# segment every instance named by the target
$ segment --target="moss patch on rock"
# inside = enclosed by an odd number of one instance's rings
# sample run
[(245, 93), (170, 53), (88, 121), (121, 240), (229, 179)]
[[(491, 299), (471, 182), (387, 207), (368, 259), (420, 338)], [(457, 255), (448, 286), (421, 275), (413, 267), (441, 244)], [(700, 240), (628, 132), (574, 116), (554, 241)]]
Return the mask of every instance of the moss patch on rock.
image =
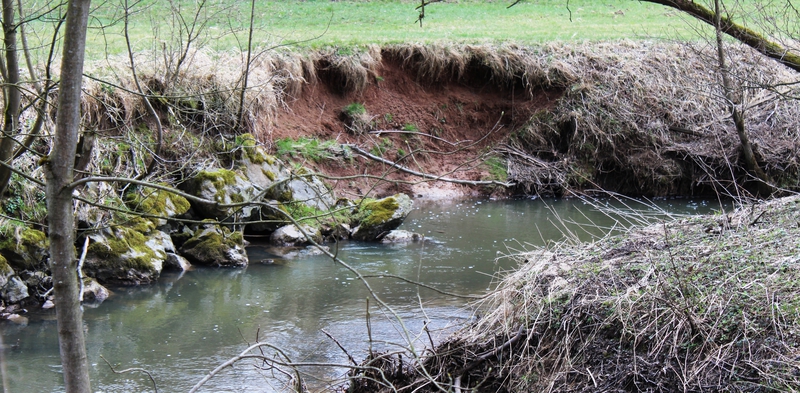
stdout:
[(91, 242), (87, 251), (104, 260), (104, 265), (145, 270), (150, 270), (154, 268), (153, 261), (158, 259), (156, 253), (146, 244), (147, 240), (147, 236), (139, 230), (140, 228), (123, 226), (115, 226), (110, 233), (100, 241)]
[(362, 202), (362, 206), (359, 210), (359, 215), (361, 218), (361, 225), (366, 225), (370, 226), (380, 224), (390, 220), (399, 206), (396, 199), (390, 197), (379, 200), (366, 200)]
[(199, 229), (181, 246), (181, 251), (184, 256), (193, 262), (198, 264), (210, 266), (230, 266), (239, 267), (247, 265), (247, 259), (244, 253), (244, 244), (241, 232), (232, 232), (227, 228), (212, 224), (206, 224)]
[(224, 190), (226, 186), (234, 185), (236, 182), (236, 173), (230, 170), (224, 169), (216, 169), (218, 170), (210, 171), (202, 170), (194, 177), (193, 181), (196, 185), (197, 188), (202, 187), (203, 182), (210, 182), (217, 191), (216, 195), (216, 199), (219, 203), (224, 197)]
[(242, 158), (250, 162), (251, 163), (260, 165), (265, 163), (269, 165), (274, 165), (276, 158), (268, 154), (259, 146), (257, 141), (253, 135), (248, 133), (246, 133), (235, 137), (235, 144), (242, 150)]
[(144, 188), (136, 192), (128, 193), (125, 197), (125, 203), (131, 209), (138, 212), (150, 215), (166, 218), (172, 217), (186, 213), (190, 209), (190, 204), (188, 200), (182, 196), (159, 189), (149, 188)]
[(49, 243), (47, 236), (41, 231), (30, 228), (18, 228), (13, 233), (9, 233), (0, 242), (0, 254), (2, 254), (10, 265), (14, 268), (27, 270), (34, 269), (43, 262), (44, 258), (48, 251)]

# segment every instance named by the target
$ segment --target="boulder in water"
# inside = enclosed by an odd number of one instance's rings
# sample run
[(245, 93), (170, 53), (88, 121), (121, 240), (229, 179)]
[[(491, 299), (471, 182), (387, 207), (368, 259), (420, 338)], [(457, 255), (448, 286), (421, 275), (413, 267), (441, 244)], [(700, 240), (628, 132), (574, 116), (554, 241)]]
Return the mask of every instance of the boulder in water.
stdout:
[(380, 240), (390, 232), (400, 226), (411, 211), (413, 207), (413, 202), (409, 196), (405, 194), (398, 194), (378, 200), (363, 201), (359, 207), (356, 216), (360, 219), (358, 225), (354, 230), (352, 235), (353, 239), (363, 241), (376, 241)]
[(244, 267), (248, 265), (248, 260), (244, 247), (244, 241), (241, 232), (232, 232), (227, 228), (211, 223), (207, 223), (200, 226), (194, 233), (180, 248), (180, 253), (190, 261), (199, 265), (219, 267)]

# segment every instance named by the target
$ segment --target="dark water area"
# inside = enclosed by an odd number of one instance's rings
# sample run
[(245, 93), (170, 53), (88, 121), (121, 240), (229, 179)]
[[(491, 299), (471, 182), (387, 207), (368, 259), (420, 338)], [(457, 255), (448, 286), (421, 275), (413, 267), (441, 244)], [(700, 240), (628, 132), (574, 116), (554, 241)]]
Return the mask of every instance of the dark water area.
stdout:
[[(245, 269), (220, 269), (198, 268), (183, 274), (164, 274), (156, 285), (113, 289), (113, 296), (95, 308), (85, 307), (85, 324), (93, 387), (96, 392), (129, 392), (154, 391), (148, 378), (142, 373), (115, 374), (103, 358), (118, 370), (141, 366), (153, 375), (161, 392), (187, 391), (207, 373), (258, 340), (281, 348), (293, 362), (348, 364), (348, 357), (323, 331), (330, 333), (358, 362), (366, 356), (369, 346), (366, 319), (368, 292), (351, 271), (321, 255), (288, 260), (274, 257), (267, 247), (253, 243), (249, 248), (250, 262), (273, 258), (274, 263), (253, 263)], [(675, 199), (648, 203), (599, 201), (597, 206), (578, 199), (565, 200), (461, 201), (454, 202), (416, 203), (415, 209), (401, 228), (426, 235), (424, 242), (401, 245), (390, 245), (349, 242), (331, 246), (340, 258), (365, 275), (399, 275), (449, 292), (464, 295), (482, 295), (492, 288), (499, 273), (515, 267), (515, 261), (504, 256), (566, 238), (586, 240), (620, 230), (639, 220), (706, 213), (719, 209), (718, 201)], [(427, 320), (432, 339), (439, 340), (474, 316), (470, 300), (448, 296), (390, 277), (368, 279), (376, 294), (393, 309), (393, 313), (379, 308), (374, 300), (369, 302), (371, 331), (374, 350), (396, 350), (409, 346), (420, 352), (430, 341), (422, 326)], [(54, 310), (29, 312), (27, 327), (3, 321), (0, 328), (5, 346), (5, 377), (12, 392), (63, 392)], [(253, 361), (244, 360), (209, 381), (201, 392), (260, 392), (285, 391), (284, 380), (278, 372), (256, 368)], [(302, 369), (312, 391), (324, 389), (347, 370), (340, 368), (309, 366)], [(622, 212), (636, 211), (635, 220), (600, 211), (598, 206)], [(276, 351), (264, 350), (271, 357)]]

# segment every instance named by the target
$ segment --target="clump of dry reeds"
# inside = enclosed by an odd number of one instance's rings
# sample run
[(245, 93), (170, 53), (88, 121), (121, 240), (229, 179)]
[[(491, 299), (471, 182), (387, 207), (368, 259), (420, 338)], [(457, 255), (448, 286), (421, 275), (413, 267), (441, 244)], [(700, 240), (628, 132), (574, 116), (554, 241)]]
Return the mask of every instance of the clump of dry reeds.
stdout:
[[(749, 176), (738, 163), (739, 145), (726, 101), (722, 97), (712, 47), (700, 45), (636, 42), (551, 45), (542, 48), (538, 55), (546, 68), (568, 69), (574, 82), (566, 87), (563, 97), (549, 115), (533, 117), (526, 131), (521, 133), (517, 147), (523, 148), (535, 157), (547, 158), (554, 162), (567, 159), (573, 168), (592, 168), (591, 172), (571, 179), (579, 181), (588, 177), (623, 192), (654, 195), (689, 193), (697, 186), (723, 187), (727, 184), (743, 184)], [(780, 182), (795, 183), (800, 169), (797, 164), (798, 132), (799, 109), (787, 88), (773, 89), (768, 87), (796, 80), (796, 75), (789, 70), (774, 65), (748, 48), (732, 45), (729, 53), (744, 102), (748, 131), (765, 169)]]
[(795, 391), (800, 389), (800, 243), (800, 196), (747, 206), (729, 214), (686, 219), (642, 228), (621, 237), (607, 238), (591, 244), (560, 244), (514, 256), (521, 264), (519, 269), (505, 278), (482, 306), (488, 313), (470, 328), (443, 344), (418, 366), (419, 379), (413, 387), (428, 392), (423, 385), (433, 386), (422, 375), (438, 376), (437, 384), (463, 391), (560, 392), (633, 391), (662, 392), (689, 391)]

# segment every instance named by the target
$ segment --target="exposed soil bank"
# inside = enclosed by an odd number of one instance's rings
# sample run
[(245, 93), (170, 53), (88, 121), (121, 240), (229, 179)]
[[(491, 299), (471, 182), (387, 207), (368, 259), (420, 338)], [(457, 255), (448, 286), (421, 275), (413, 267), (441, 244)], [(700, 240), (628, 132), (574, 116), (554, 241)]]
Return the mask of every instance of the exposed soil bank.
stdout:
[[(410, 45), (371, 49), (357, 55), (322, 54), (312, 61), (315, 72), (295, 94), (285, 99), (285, 108), (278, 109), (262, 137), (266, 143), (283, 138), (311, 137), (353, 144), (382, 152), (383, 157), (422, 172), (468, 180), (495, 179), (511, 181), (516, 187), (501, 192), (554, 195), (599, 188), (635, 195), (707, 195), (722, 192), (737, 195), (735, 184), (748, 186), (752, 177), (741, 167), (738, 141), (726, 106), (722, 100), (714, 64), (704, 57), (705, 49), (673, 44), (627, 43), (537, 47), (431, 46)], [(776, 90), (757, 88), (797, 77), (742, 47), (734, 52), (734, 71), (746, 91), (748, 127), (760, 164), (782, 189), (798, 189), (798, 119), (800, 115), (795, 101), (787, 99)], [(392, 180), (421, 181), (359, 156), (356, 160), (319, 162), (318, 170), (343, 177), (367, 173)], [(442, 183), (409, 185), (349, 180), (337, 183), (338, 190), (364, 193), (376, 185), (380, 193), (403, 191), (425, 196), (442, 187), (453, 192), (498, 192), (493, 189), (467, 189)], [(355, 120), (345, 113), (347, 105), (362, 103), (365, 113)], [(501, 158), (484, 163), (489, 156)]]
[(703, 391), (756, 392), (797, 391), (800, 387), (800, 199), (796, 196), (747, 206), (731, 214), (699, 217), (637, 229), (627, 234), (589, 244), (560, 244), (514, 256), (520, 263), (520, 269), (508, 275), (481, 305), (487, 314), (414, 363), (398, 361), (397, 355), (377, 355), (362, 365), (377, 368), (355, 373), (352, 392), (400, 391), (575, 392), (699, 392)]

